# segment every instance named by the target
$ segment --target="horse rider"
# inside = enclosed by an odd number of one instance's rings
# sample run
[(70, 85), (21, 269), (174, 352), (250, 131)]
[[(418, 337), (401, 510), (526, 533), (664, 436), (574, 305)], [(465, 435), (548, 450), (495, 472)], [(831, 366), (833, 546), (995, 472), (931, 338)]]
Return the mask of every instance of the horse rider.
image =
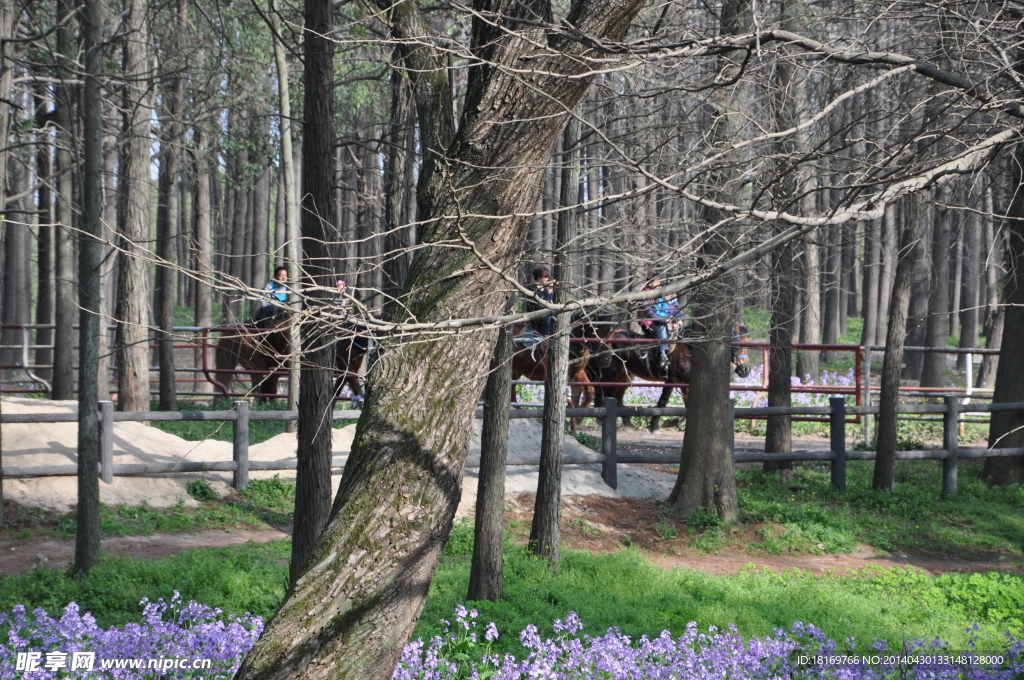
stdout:
[(263, 300), (256, 312), (254, 321), (258, 327), (265, 328), (272, 326), (276, 321), (286, 316), (286, 309), (282, 304), (287, 302), (289, 290), (288, 284), (288, 269), (283, 266), (279, 266), (274, 269), (273, 278), (264, 286), (264, 291), (268, 291), (267, 299)]
[[(639, 324), (643, 333), (648, 338), (667, 341), (672, 331), (676, 330), (680, 324), (679, 316), (681, 312), (673, 295), (667, 298), (661, 297), (653, 298), (645, 301), (639, 312)], [(669, 364), (669, 344), (659, 345), (659, 365), (662, 371), (666, 371)], [(641, 290), (653, 290), (662, 287), (662, 281), (660, 275), (655, 275)]]
[[(339, 335), (352, 335), (352, 346), (364, 354), (369, 350), (369, 337), (357, 333), (357, 326), (352, 323), (345, 323), (338, 332)], [(331, 304), (341, 312), (349, 311), (349, 302), (346, 297), (347, 287), (346, 281), (340, 278), (336, 280), (335, 297)]]
[[(551, 270), (545, 265), (538, 265), (533, 269), (532, 276), (535, 284), (534, 299), (526, 301), (526, 311), (536, 311), (546, 308), (538, 301), (552, 302), (554, 297), (554, 283), (551, 279)], [(546, 337), (551, 335), (553, 331), (553, 318), (550, 316), (530, 322), (535, 331)]]

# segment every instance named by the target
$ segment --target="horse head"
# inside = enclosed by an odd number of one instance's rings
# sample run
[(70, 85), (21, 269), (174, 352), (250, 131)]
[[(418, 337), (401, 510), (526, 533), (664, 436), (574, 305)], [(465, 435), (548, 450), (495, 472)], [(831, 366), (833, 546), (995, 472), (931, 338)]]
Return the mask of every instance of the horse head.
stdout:
[[(748, 348), (734, 345), (732, 347), (732, 361), (735, 373), (741, 378), (745, 378), (749, 376), (751, 368)], [(748, 331), (746, 326), (737, 321), (734, 325), (732, 340), (733, 343), (744, 343), (748, 342)]]

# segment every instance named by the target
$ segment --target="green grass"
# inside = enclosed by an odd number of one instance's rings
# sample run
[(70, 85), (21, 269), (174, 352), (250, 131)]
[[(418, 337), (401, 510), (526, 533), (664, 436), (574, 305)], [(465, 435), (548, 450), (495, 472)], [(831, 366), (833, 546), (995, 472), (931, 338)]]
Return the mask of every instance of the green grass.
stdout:
[[(276, 477), (265, 480), (252, 480), (242, 492), (223, 498), (216, 497), (205, 500), (195, 507), (187, 507), (183, 500), (168, 508), (154, 508), (145, 503), (138, 505), (101, 505), (100, 511), (102, 537), (148, 535), (158, 532), (170, 533), (191, 532), (210, 529), (224, 529), (282, 527), (291, 524), (293, 516), (295, 487), (294, 482), (284, 482)], [(76, 530), (76, 512), (60, 515), (35, 508), (15, 505), (6, 519), (11, 533), (16, 540), (26, 540), (42, 535), (53, 535), (59, 538), (73, 538)], [(203, 487), (204, 480), (197, 480), (189, 486)], [(204, 487), (213, 492), (208, 484)]]
[[(753, 571), (732, 576), (713, 576), (689, 570), (667, 571), (651, 565), (635, 547), (601, 555), (564, 550), (560, 572), (552, 573), (543, 561), (515, 546), (506, 544), (503, 601), (469, 603), (480, 611), (481, 621), (496, 621), (502, 636), (497, 651), (514, 650), (517, 634), (531, 622), (550, 635), (552, 620), (578, 611), (590, 634), (598, 634), (614, 625), (629, 635), (656, 634), (665, 628), (679, 635), (689, 621), (722, 627), (734, 622), (744, 636), (767, 635), (776, 627), (788, 628), (796, 620), (813, 623), (835, 640), (855, 637), (862, 647), (878, 637), (898, 646), (905, 638), (940, 638), (964, 649), (969, 625), (979, 622), (980, 650), (998, 649), (1005, 631), (1021, 635), (1024, 606), (1024, 577), (1004, 574), (932, 576), (898, 568), (865, 571), (853, 577), (814, 577), (796, 571), (779, 575)], [(0, 579), (0, 612), (19, 604), (55, 612), (74, 600), (105, 626), (139, 620), (139, 599), (169, 598), (176, 589), (185, 600), (193, 599), (223, 609), (226, 614), (253, 613), (269, 617), (284, 594), (290, 548), (287, 540), (269, 544), (187, 552), (157, 561), (106, 557), (98, 568), (78, 580), (56, 570), (35, 570), (23, 576)], [(413, 636), (427, 638), (440, 632), (439, 619), (450, 619), (454, 606), (465, 602), (472, 547), (472, 526), (463, 524), (455, 528), (432, 583), (428, 602)]]
[(194, 600), (222, 609), (228, 614), (249, 612), (266, 617), (271, 615), (284, 596), (290, 556), (290, 541), (280, 541), (267, 544), (250, 544), (220, 549), (187, 551), (168, 559), (142, 560), (120, 557), (105, 557), (97, 567), (81, 578), (73, 578), (64, 570), (36, 569), (21, 576), (0, 578), (0, 611), (9, 611), (15, 604), (24, 604), (29, 608), (42, 607), (51, 613), (57, 613), (71, 601), (77, 602), (84, 612), (91, 612), (102, 626), (119, 625), (140, 619), (140, 599), (170, 598), (174, 591), (180, 591), (184, 600)]
[[(188, 441), (201, 441), (207, 439), (232, 442), (233, 428), (231, 422), (205, 421), (158, 421), (151, 424), (161, 430), (178, 436)], [(285, 431), (285, 421), (258, 421), (252, 420), (249, 424), (249, 444), (261, 443)], [(234, 401), (219, 399), (208, 406), (191, 405), (180, 410), (184, 411), (229, 410), (234, 409)], [(255, 402), (250, 404), (250, 411), (275, 411), (286, 410), (286, 403), (280, 399), (263, 403)], [(355, 422), (355, 420), (334, 420), (332, 427), (339, 428)]]
[(741, 520), (749, 524), (766, 523), (783, 527), (783, 531), (764, 532), (762, 543), (750, 547), (768, 552), (842, 552), (851, 550), (856, 543), (866, 543), (882, 550), (940, 557), (975, 557), (997, 552), (1015, 555), (1024, 555), (1024, 486), (989, 487), (980, 479), (981, 463), (960, 463), (959, 492), (947, 500), (941, 497), (941, 468), (936, 461), (898, 461), (896, 468), (896, 493), (871, 491), (872, 463), (852, 461), (848, 466), (848, 493), (840, 494), (831, 489), (828, 466), (795, 468), (792, 479), (782, 486), (775, 475), (750, 468), (737, 471)]

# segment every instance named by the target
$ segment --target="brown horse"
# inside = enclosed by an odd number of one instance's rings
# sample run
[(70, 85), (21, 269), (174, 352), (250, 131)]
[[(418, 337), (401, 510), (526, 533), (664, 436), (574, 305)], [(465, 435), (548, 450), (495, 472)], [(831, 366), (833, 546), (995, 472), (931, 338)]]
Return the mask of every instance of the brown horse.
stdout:
[[(588, 372), (592, 382), (630, 383), (636, 377), (653, 382), (689, 385), (692, 349), (688, 343), (673, 341), (669, 350), (669, 364), (667, 370), (660, 368), (659, 360), (658, 343), (632, 343), (627, 341), (649, 338), (622, 328), (609, 332), (602, 347), (602, 356), (591, 361)], [(750, 374), (750, 360), (746, 348), (732, 346), (732, 361), (735, 373), (743, 379)], [(597, 386), (596, 401), (600, 407), (605, 397), (614, 397), (621, 406), (628, 386)], [(747, 342), (747, 328), (737, 321), (734, 325), (733, 342)], [(657, 408), (665, 408), (675, 387), (662, 387), (662, 392), (657, 404)], [(660, 416), (652, 416), (650, 428), (652, 432), (660, 431)], [(688, 401), (689, 387), (679, 387), (685, 405)], [(632, 427), (631, 417), (623, 416), (624, 427)]]
[[(222, 336), (217, 342), (215, 348), (215, 365), (218, 371), (232, 371), (228, 373), (217, 373), (224, 376), (223, 384), (218, 386), (225, 397), (229, 396), (235, 376), (234, 370), (241, 365), (241, 372), (249, 372), (254, 394), (262, 401), (278, 398), (278, 383), (287, 366), (290, 349), (289, 329), (286, 322), (280, 322), (268, 328), (238, 327), (235, 333)], [(363, 397), (357, 373), (361, 369), (367, 349), (367, 339), (349, 330), (341, 330), (337, 335), (335, 358), (335, 369), (339, 374), (334, 387), (335, 397), (339, 394), (344, 385), (348, 385), (354, 396)]]
[[(514, 324), (512, 329), (514, 341), (512, 360), (512, 380), (523, 379), (537, 381), (545, 381), (547, 373), (547, 340), (528, 345), (515, 340), (524, 337), (523, 332), (529, 327), (525, 324)], [(568, 382), (589, 383), (586, 367), (591, 351), (590, 344), (570, 342), (569, 357)], [(593, 403), (594, 387), (573, 385), (570, 402), (573, 407), (587, 408)], [(577, 339), (589, 337), (597, 338), (597, 334), (588, 323), (574, 325), (570, 336)], [(517, 402), (516, 386), (512, 385), (511, 402)], [(571, 428), (575, 431), (576, 419), (571, 419)]]

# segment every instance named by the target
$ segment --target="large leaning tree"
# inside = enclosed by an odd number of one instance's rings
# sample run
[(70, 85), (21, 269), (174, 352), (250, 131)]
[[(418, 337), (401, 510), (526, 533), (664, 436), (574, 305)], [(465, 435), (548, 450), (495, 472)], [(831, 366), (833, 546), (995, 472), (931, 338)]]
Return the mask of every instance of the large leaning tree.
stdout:
[[(367, 378), (367, 395), (344, 478), (327, 525), (293, 588), (239, 671), (239, 678), (347, 678), (366, 680), (389, 677), (424, 604), (430, 582), (458, 504), (474, 414), (496, 335), (492, 332), (409, 338), (383, 346)], [(482, 60), (470, 69), (466, 103), (459, 129), (431, 177), (431, 207), (423, 219), (421, 242), (406, 283), (402, 307), (391, 313), (391, 321), (402, 322), (409, 314), (421, 323), (499, 314), (509, 293), (500, 273), (518, 256), (553, 144), (591, 83), (590, 40), (574, 40), (568, 30), (552, 34), (529, 25), (547, 23), (552, 11), (548, 1), (479, 0), (475, 5), (472, 35), (473, 50)], [(595, 40), (619, 40), (644, 3), (640, 0), (578, 0), (564, 24)], [(405, 2), (401, 11), (418, 12), (413, 2)]]

